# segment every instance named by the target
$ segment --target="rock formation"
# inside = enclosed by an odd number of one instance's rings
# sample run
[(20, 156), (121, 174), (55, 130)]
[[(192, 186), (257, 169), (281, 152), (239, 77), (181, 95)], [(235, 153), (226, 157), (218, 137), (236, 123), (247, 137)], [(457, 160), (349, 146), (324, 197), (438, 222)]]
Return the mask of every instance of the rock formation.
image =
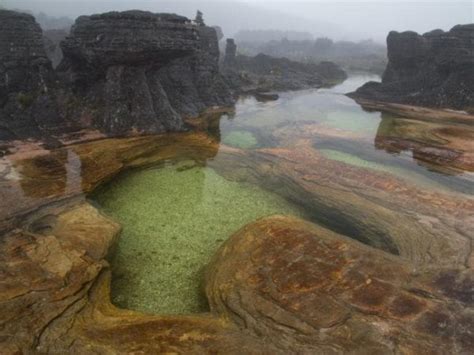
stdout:
[(54, 73), (50, 62), (43, 46), (42, 33), (41, 29), (32, 16), (11, 11), (0, 10), (0, 140), (36, 135), (43, 129), (53, 126), (61, 125), (51, 94), (54, 89)]
[(218, 72), (218, 61), (219, 53), (215, 29), (204, 26), (193, 26), (186, 17), (164, 14), (155, 14), (138, 11), (128, 11), (120, 13), (115, 12), (99, 15), (79, 17), (72, 29), (71, 34), (62, 44), (64, 59), (58, 70), (70, 79), (73, 90), (86, 101), (90, 108), (100, 111), (93, 116), (94, 125), (111, 134), (123, 134), (132, 130), (146, 132), (181, 131), (184, 127), (182, 116), (196, 115), (209, 106), (232, 104), (232, 100)]
[[(29, 151), (30, 157), (15, 153), (8, 159), (31, 187), (41, 183), (44, 195), (32, 197), (20, 192), (18, 177), (6, 170), (0, 180), (0, 191), (6, 204), (0, 205), (0, 345), (4, 353), (122, 353), (137, 352), (282, 354), (295, 353), (417, 353), (431, 352), (465, 354), (474, 346), (472, 276), (472, 214), (474, 207), (472, 200), (417, 188), (387, 175), (326, 160), (304, 141), (291, 148), (272, 148), (250, 152), (219, 145), (205, 134), (193, 132), (131, 138), (98, 140), (49, 151)], [(234, 234), (223, 245), (208, 268), (205, 287), (212, 313), (181, 316), (148, 315), (115, 308), (110, 302), (110, 268), (105, 258), (118, 236), (120, 227), (81, 198), (81, 191), (88, 192), (125, 169), (185, 158), (215, 160), (218, 150), (224, 174), (236, 178), (248, 168), (257, 182), (268, 185), (276, 181), (298, 199), (306, 199), (321, 217), (332, 217), (330, 208), (344, 210), (351, 230), (358, 230), (368, 246), (326, 228), (291, 217), (275, 216), (256, 221)], [(80, 158), (81, 170), (70, 162), (63, 167), (65, 151)], [(387, 253), (380, 249), (377, 239), (396, 248)], [(357, 186), (357, 192), (348, 192), (349, 186)], [(238, 156), (245, 156), (245, 165)]]
[[(464, 298), (461, 292), (473, 281), (472, 274), (452, 271), (436, 275), (418, 274), (409, 264), (312, 224), (291, 217), (275, 216), (257, 221), (236, 233), (221, 247), (208, 271), (206, 290), (212, 311), (233, 321), (250, 334), (264, 339), (283, 353), (308, 354), (380, 354), (391, 353), (414, 354), (436, 349), (439, 353), (452, 352), (465, 353), (474, 345), (473, 331), (474, 315), (468, 305), (473, 301)], [(448, 296), (450, 286), (457, 290)]]
[[(63, 58), (55, 73), (45, 52), (41, 30), (31, 16), (9, 11), (0, 11), (0, 80), (1, 106), (0, 119), (3, 135), (7, 138), (24, 137), (52, 132), (59, 135), (67, 131), (77, 131), (81, 129), (99, 129), (108, 135), (119, 135), (186, 130), (184, 117), (195, 116), (211, 106), (229, 106), (233, 104), (233, 98), (219, 72), (219, 52), (216, 32), (213, 28), (202, 25), (197, 26), (185, 17), (169, 14), (157, 14), (140, 11), (113, 12), (104, 14), (78, 17), (68, 37), (61, 43)], [(52, 50), (52, 42), (47, 47)]]
[(226, 46), (225, 51), (224, 62), (223, 60), (224, 67), (232, 68), (234, 66), (236, 58), (237, 52), (237, 47), (234, 40), (230, 38), (226, 40)]
[(447, 32), (436, 30), (420, 35), (411, 31), (400, 33), (393, 31), (387, 36), (388, 57), (389, 61), (383, 76), (381, 83), (369, 82), (350, 95), (351, 97), (390, 102), (411, 104), (416, 105), (474, 111), (474, 24), (458, 25)]
[(236, 45), (233, 39), (228, 39), (223, 64), (223, 71), (228, 81), (236, 92), (245, 93), (249, 93), (271, 91), (283, 91), (322, 87), (330, 85), (343, 80), (347, 77), (346, 73), (334, 63), (330, 62), (322, 62), (318, 64), (297, 62), (284, 58), (275, 58), (264, 54), (260, 54), (254, 57), (242, 55), (236, 55), (237, 49)]

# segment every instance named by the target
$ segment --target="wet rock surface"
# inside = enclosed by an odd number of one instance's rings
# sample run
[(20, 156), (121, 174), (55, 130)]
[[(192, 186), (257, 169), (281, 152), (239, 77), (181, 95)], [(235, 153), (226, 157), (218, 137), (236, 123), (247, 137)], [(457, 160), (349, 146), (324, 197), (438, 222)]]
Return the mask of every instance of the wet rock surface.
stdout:
[(440, 30), (431, 31), (422, 35), (409, 31), (400, 33), (393, 31), (387, 36), (388, 56), (389, 61), (384, 73), (382, 83), (370, 82), (349, 95), (353, 97), (369, 99), (379, 101), (401, 103), (424, 106), (458, 109), (472, 112), (474, 108), (474, 54), (473, 50), (474, 32), (474, 23), (465, 25), (457, 25), (447, 32)]
[[(456, 297), (446, 297), (440, 288), (424, 281), (433, 275), (418, 275), (409, 264), (314, 225), (293, 218), (280, 216), (263, 219), (246, 227), (234, 235), (221, 247), (209, 269), (206, 288), (212, 311), (223, 315), (254, 335), (268, 340), (280, 350), (293, 353), (419, 353), (425, 345), (439, 353), (455, 351), (461, 353), (470, 351), (474, 337), (470, 326), (474, 321), (473, 309), (463, 309)], [(458, 277), (462, 277), (462, 272), (452, 271)]]
[[(9, 169), (3, 169), (0, 189), (5, 208), (0, 211), (3, 233), (0, 243), (0, 272), (3, 276), (0, 285), (0, 341), (7, 352), (107, 352), (150, 351), (252, 353), (324, 352), (419, 352), (426, 349), (464, 353), (472, 346), (472, 233), (472, 201), (457, 196), (423, 190), (379, 172), (372, 172), (326, 159), (304, 137), (287, 148), (271, 148), (248, 151), (222, 146), (217, 157), (218, 143), (202, 132), (121, 139), (108, 139), (73, 145), (50, 152), (43, 150), (12, 153), (6, 158), (11, 164)], [(112, 249), (121, 227), (83, 200), (83, 193), (91, 191), (123, 170), (178, 159), (195, 159), (208, 164), (229, 179), (252, 176), (263, 187), (278, 184), (281, 196), (288, 196), (313, 211), (320, 226), (289, 217), (271, 217), (252, 223), (229, 239), (216, 256), (207, 273), (207, 293), (212, 309), (212, 314), (172, 317), (147, 315), (118, 309), (110, 304), (110, 269), (104, 258)], [(336, 224), (349, 227), (334, 232)], [(345, 211), (337, 216), (330, 210)], [(347, 235), (364, 243), (348, 239)]]

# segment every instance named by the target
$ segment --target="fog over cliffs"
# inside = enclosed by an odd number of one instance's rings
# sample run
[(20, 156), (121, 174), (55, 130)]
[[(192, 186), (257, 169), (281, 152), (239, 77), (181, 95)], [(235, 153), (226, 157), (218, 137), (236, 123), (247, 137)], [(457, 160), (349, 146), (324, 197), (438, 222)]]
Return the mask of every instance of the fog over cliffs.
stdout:
[(410, 29), (422, 33), (437, 28), (448, 30), (456, 24), (473, 22), (474, 14), (472, 1), (392, 1), (387, 0), (375, 1), (346, 0), (342, 2), (332, 2), (321, 0), (278, 0), (274, 1), (262, 0), (206, 0), (202, 1), (192, 0), (81, 0), (0, 0), (0, 4), (6, 7), (32, 11), (34, 13), (44, 12), (52, 16), (67, 16), (74, 18), (80, 15), (116, 10), (125, 10), (134, 8), (159, 12), (171, 12), (193, 18), (197, 9), (203, 11), (206, 24), (222, 26), (226, 37), (234, 36), (241, 29), (277, 29), (310, 32), (314, 37), (327, 36), (337, 40), (359, 40), (371, 38), (383, 43), (389, 30), (401, 31)]

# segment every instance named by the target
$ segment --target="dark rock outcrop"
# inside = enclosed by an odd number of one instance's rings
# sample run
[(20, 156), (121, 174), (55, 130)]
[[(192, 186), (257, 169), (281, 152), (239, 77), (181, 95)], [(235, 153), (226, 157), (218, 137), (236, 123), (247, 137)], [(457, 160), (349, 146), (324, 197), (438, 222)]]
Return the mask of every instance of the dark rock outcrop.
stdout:
[(394, 31), (390, 32), (387, 38), (388, 56), (389, 61), (382, 79), (382, 83), (369, 82), (350, 95), (356, 98), (362, 98), (374, 100), (434, 107), (449, 108), (474, 111), (474, 24), (454, 26), (450, 31), (435, 30), (421, 35), (411, 31), (400, 33)]
[(226, 44), (224, 60), (224, 66), (230, 68), (235, 64), (236, 57), (237, 53), (237, 47), (234, 40), (230, 38), (226, 40)]
[(60, 123), (50, 94), (54, 89), (54, 73), (50, 61), (47, 56), (43, 45), (42, 30), (31, 15), (4, 10), (0, 10), (0, 139), (7, 139), (35, 135), (43, 128), (51, 126), (58, 126)]
[(297, 62), (284, 58), (277, 58), (262, 54), (252, 57), (236, 54), (237, 48), (233, 40), (229, 39), (227, 42), (226, 52), (223, 64), (223, 70), (227, 79), (235, 91), (245, 93), (272, 91), (282, 91), (295, 90), (327, 86), (343, 80), (348, 76), (342, 69), (332, 62), (322, 62), (318, 64)]
[(172, 14), (157, 14), (135, 10), (79, 17), (72, 28), (70, 35), (60, 42), (63, 58), (55, 72), (46, 52), (45, 47), (56, 61), (58, 54), (55, 47), (57, 38), (44, 41), (41, 29), (32, 16), (9, 11), (0, 11), (0, 139), (23, 138), (33, 136), (50, 136), (85, 129), (98, 129), (108, 135), (122, 135), (186, 130), (184, 118), (198, 115), (207, 108), (215, 106), (229, 106), (233, 104), (233, 97), (219, 72), (219, 52), (216, 31), (211, 27), (194, 25), (188, 18)]
[(184, 129), (183, 116), (196, 115), (209, 106), (232, 104), (232, 99), (218, 72), (218, 63), (219, 55), (216, 32), (213, 28), (202, 26), (195, 26), (185, 17), (167, 14), (155, 14), (139, 11), (128, 11), (120, 13), (115, 12), (78, 18), (69, 37), (62, 44), (64, 59), (59, 69), (68, 79), (77, 96), (82, 97), (91, 111), (98, 111), (91, 114), (94, 125), (109, 133), (122, 134), (134, 130), (141, 132), (154, 132), (175, 131)]

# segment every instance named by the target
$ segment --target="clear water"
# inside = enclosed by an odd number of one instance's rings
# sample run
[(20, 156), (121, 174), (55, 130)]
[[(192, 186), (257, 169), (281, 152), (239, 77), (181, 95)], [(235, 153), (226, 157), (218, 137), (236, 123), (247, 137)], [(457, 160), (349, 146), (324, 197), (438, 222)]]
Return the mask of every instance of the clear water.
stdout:
[(97, 199), (107, 214), (123, 223), (123, 231), (112, 261), (114, 277), (112, 288), (113, 302), (121, 307), (160, 314), (202, 312), (207, 310), (207, 304), (201, 288), (204, 267), (222, 242), (229, 236), (245, 225), (259, 218), (276, 214), (290, 214), (305, 218), (303, 210), (286, 202), (283, 198), (253, 185), (228, 181), (209, 168), (197, 166), (192, 162), (182, 162), (178, 164), (129, 173), (111, 183), (97, 195)]
[[(122, 307), (153, 313), (168, 313), (180, 314), (205, 311), (208, 307), (201, 291), (203, 269), (220, 244), (242, 226), (258, 218), (274, 214), (292, 214), (308, 219), (316, 213), (327, 212), (333, 223), (345, 223), (338, 219), (337, 211), (328, 212), (313, 205), (311, 211), (305, 210), (279, 196), (279, 186), (264, 186), (265, 190), (241, 178), (231, 182), (216, 172), (226, 158), (225, 154), (218, 153), (208, 164), (217, 170), (190, 162), (164, 165), (153, 169), (130, 172), (118, 178), (94, 195), (106, 212), (122, 223), (124, 229), (112, 262), (114, 273), (112, 288), (114, 303)], [(325, 158), (360, 168), (386, 173), (421, 187), (454, 193), (473, 194), (474, 188), (472, 176), (468, 173), (442, 174), (437, 167), (417, 160), (409, 149), (394, 153), (380, 147), (386, 135), (398, 135), (416, 142), (427, 142), (445, 139), (427, 133), (428, 123), (419, 124), (412, 120), (394, 120), (395, 116), (365, 111), (344, 93), (354, 90), (368, 80), (379, 80), (375, 75), (353, 75), (343, 83), (330, 89), (308, 90), (281, 94), (278, 101), (262, 103), (250, 97), (239, 100), (234, 114), (221, 116), (219, 125), (208, 132), (224, 145), (251, 151), (262, 148), (295, 146), (302, 139), (307, 140)], [(238, 161), (239, 166), (245, 171), (246, 161)]]

